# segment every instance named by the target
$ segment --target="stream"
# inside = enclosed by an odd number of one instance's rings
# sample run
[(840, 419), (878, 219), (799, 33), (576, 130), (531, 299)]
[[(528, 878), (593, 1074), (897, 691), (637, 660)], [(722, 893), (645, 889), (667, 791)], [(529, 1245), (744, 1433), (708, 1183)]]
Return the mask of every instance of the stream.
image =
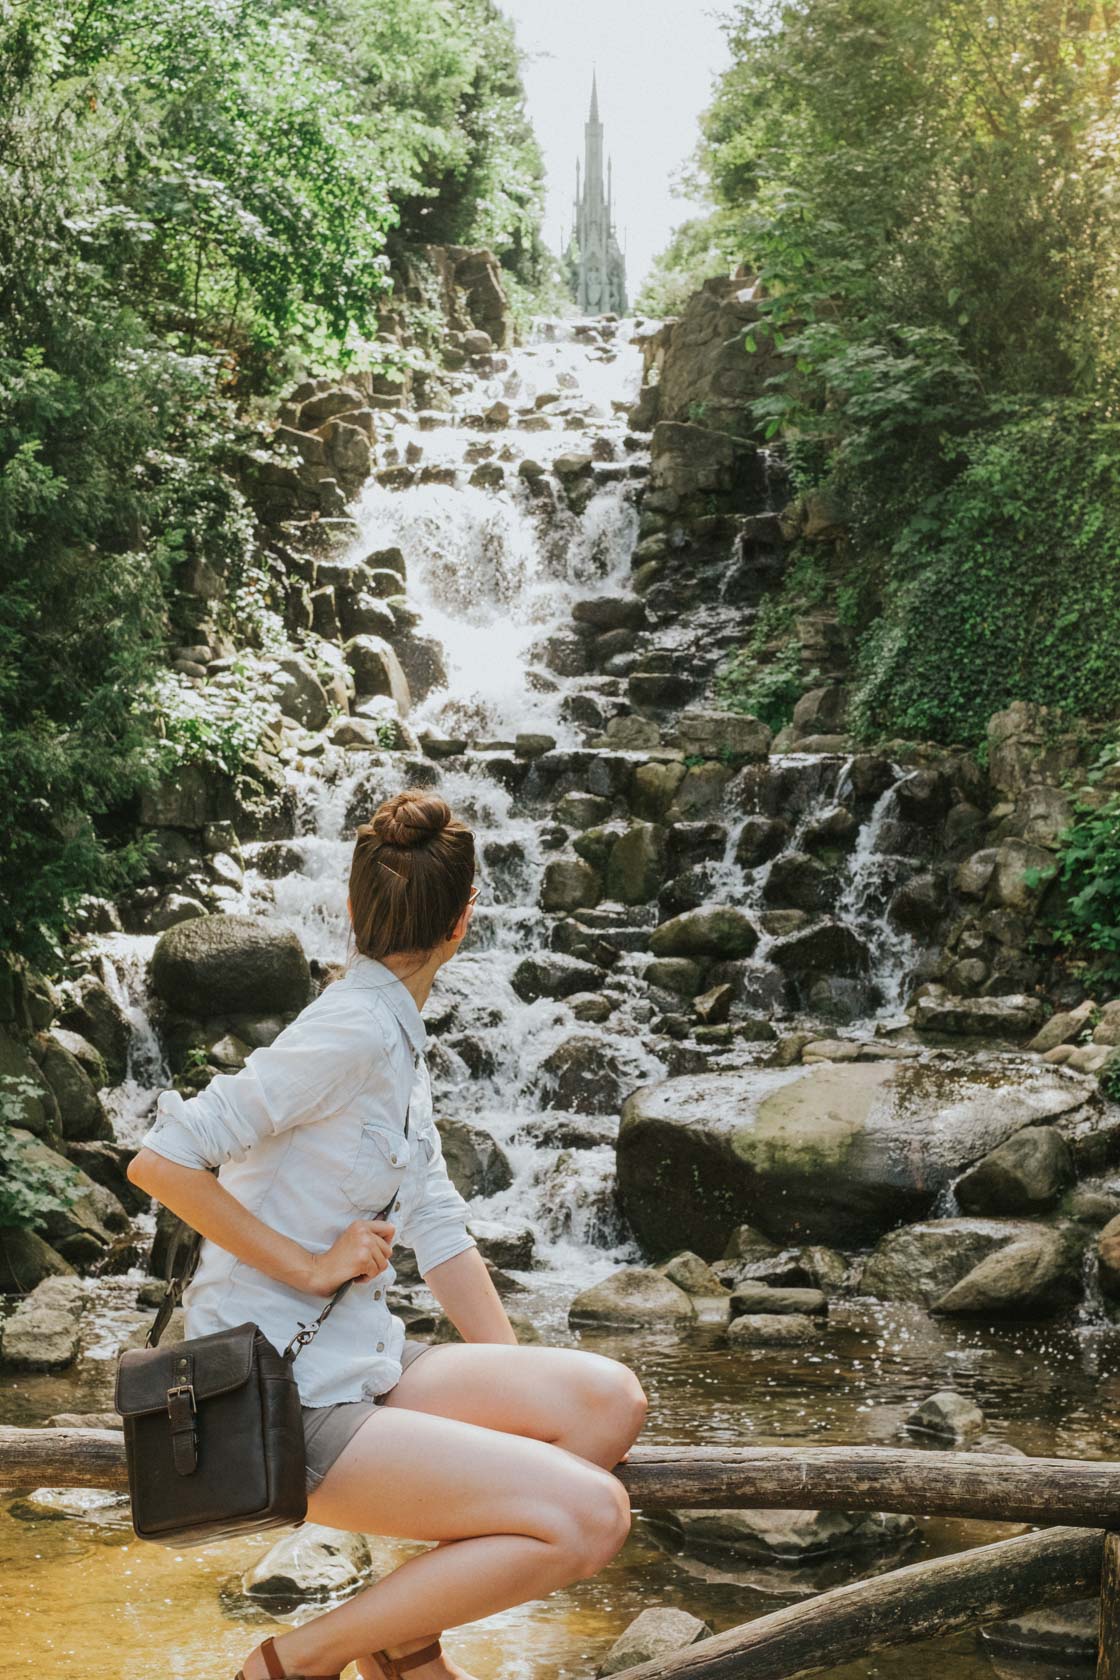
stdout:
[[(354, 556), (400, 547), (420, 632), (441, 644), (446, 676), (417, 701), (407, 721), (419, 737), (464, 739), (468, 750), (447, 757), (361, 752), (320, 742), (285, 754), (299, 813), (297, 839), (244, 846), (246, 871), (225, 905), (295, 929), (312, 963), (338, 963), (346, 952), (345, 880), (355, 824), (382, 799), (422, 776), (476, 829), (482, 894), (467, 945), (442, 974), (427, 1010), (437, 1114), (482, 1126), (506, 1151), (513, 1181), (471, 1204), (476, 1221), (527, 1234), (533, 1263), (508, 1270), (517, 1287), (506, 1300), (548, 1342), (597, 1348), (634, 1366), (651, 1400), (643, 1443), (910, 1443), (901, 1420), (934, 1390), (953, 1387), (981, 1405), (991, 1439), (1036, 1456), (1114, 1457), (1120, 1384), (1117, 1331), (1088, 1314), (1052, 1325), (988, 1328), (858, 1298), (834, 1304), (827, 1339), (802, 1348), (732, 1347), (703, 1327), (683, 1339), (638, 1331), (571, 1330), (566, 1311), (574, 1294), (641, 1256), (613, 1197), (615, 1114), (566, 1113), (542, 1095), (542, 1068), (576, 1025), (566, 1001), (519, 998), (512, 979), (520, 961), (542, 948), (541, 882), (556, 847), (554, 797), (533, 773), (509, 775), (519, 736), (550, 736), (556, 752), (585, 752), (603, 722), (625, 711), (627, 653), (606, 658), (602, 670), (573, 670), (564, 653), (576, 602), (627, 595), (648, 457), (624, 419), (641, 379), (633, 323), (542, 322), (527, 344), (466, 381), (451, 410), (402, 417), (382, 440), (385, 465), (413, 469), (391, 484), (372, 480), (353, 510), (362, 530)], [(178, 1553), (132, 1540), (124, 1503), (72, 1492), (55, 1518), (7, 1498), (0, 1505), (6, 1673), (70, 1680), (211, 1680), (235, 1669), (272, 1621), (228, 1592), (274, 1537), (240, 1539)], [(656, 1522), (639, 1517), (622, 1553), (595, 1578), (449, 1635), (451, 1655), (483, 1680), (592, 1676), (613, 1639), (647, 1605), (687, 1608), (716, 1631), (840, 1582), (1015, 1532), (974, 1522), (922, 1520), (900, 1548), (797, 1563), (686, 1554)], [(886, 921), (886, 896), (915, 864), (891, 850), (897, 767), (848, 852), (835, 913), (869, 950), (867, 973), (832, 981), (828, 1031), (893, 1036), (920, 948)], [(138, 1324), (139, 1271), (89, 1282), (83, 1358), (66, 1374), (7, 1373), (0, 1381), (0, 1422), (36, 1423), (55, 1413), (109, 1408), (118, 1338)], [(658, 1011), (641, 979), (654, 904), (578, 913), (615, 951), (606, 1018), (588, 1027), (627, 1090), (674, 1072), (652, 1023)], [(143, 979), (154, 936), (98, 935), (101, 974), (126, 1003), (135, 1029), (128, 1078), (107, 1098), (119, 1142), (136, 1144), (169, 1075), (149, 1014)], [(1015, 1661), (968, 1634), (830, 1670), (836, 1680), (980, 1680), (995, 1673), (1032, 1680), (1091, 1672), (1091, 1664)], [(850, 765), (841, 755), (777, 754), (764, 772), (791, 832), (781, 858), (842, 802)], [(701, 862), (712, 899), (760, 909), (776, 858), (748, 871), (738, 860), (743, 816), (729, 814), (727, 847)], [(542, 468), (583, 452), (595, 458), (593, 490), (580, 511), (538, 495), (516, 464), (527, 454)], [(712, 653), (703, 603), (652, 640), (704, 677)], [(743, 983), (763, 1014), (782, 1007), (764, 931)], [(547, 417), (547, 427), (483, 426), (478, 419), (498, 404)], [(739, 1041), (707, 1048), (710, 1068), (741, 1067), (757, 1047)], [(727, 605), (719, 633), (729, 647), (745, 635), (753, 609)], [(417, 1548), (372, 1538), (375, 1571), (390, 1568)], [(502, 487), (477, 481), (483, 463), (504, 465)], [(422, 1286), (407, 1293), (414, 1312), (432, 1304)]]

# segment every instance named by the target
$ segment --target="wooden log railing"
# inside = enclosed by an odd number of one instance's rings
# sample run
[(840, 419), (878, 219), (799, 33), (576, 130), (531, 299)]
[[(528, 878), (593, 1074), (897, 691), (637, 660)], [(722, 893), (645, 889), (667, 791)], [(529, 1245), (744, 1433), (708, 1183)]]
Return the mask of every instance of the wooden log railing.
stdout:
[[(1101, 1593), (1097, 1680), (1120, 1680), (1120, 1463), (865, 1447), (635, 1447), (615, 1469), (635, 1509), (706, 1508), (865, 1510), (970, 1518), (1039, 1525), (1043, 1530), (906, 1567), (839, 1588), (707, 1638), (669, 1657), (622, 1671), (614, 1680), (784, 1680), (823, 1671), (874, 1651), (994, 1621), (1040, 1605)], [(0, 1486), (79, 1486), (124, 1491), (127, 1484), (123, 1437), (110, 1429), (0, 1427)]]

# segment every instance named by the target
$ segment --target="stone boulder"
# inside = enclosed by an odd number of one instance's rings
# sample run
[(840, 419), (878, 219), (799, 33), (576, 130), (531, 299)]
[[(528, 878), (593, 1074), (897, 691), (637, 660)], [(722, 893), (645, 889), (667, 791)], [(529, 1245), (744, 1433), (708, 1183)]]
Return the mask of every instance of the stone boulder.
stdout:
[(610, 1647), (597, 1672), (602, 1679), (639, 1664), (661, 1660), (709, 1636), (713, 1630), (706, 1622), (682, 1609), (671, 1606), (648, 1606), (629, 1624)]
[(751, 955), (758, 942), (758, 931), (746, 913), (732, 906), (703, 906), (679, 915), (655, 928), (650, 936), (649, 947), (655, 957), (709, 957), (729, 959)]
[(439, 1132), (444, 1158), (450, 1178), (463, 1197), (468, 1200), (478, 1196), (488, 1196), (509, 1188), (513, 1180), (512, 1170), (506, 1153), (489, 1132), (460, 1118), (443, 1117), (439, 1121)]
[(1016, 1242), (995, 1251), (975, 1267), (932, 1306), (939, 1314), (1028, 1317), (1065, 1309), (1082, 1297), (1081, 1247), (1075, 1231), (1034, 1227)]
[(0, 1294), (30, 1294), (44, 1279), (54, 1276), (75, 1276), (74, 1268), (36, 1232), (20, 1227), (0, 1227)]
[(310, 661), (303, 655), (291, 654), (280, 658), (273, 687), (279, 706), (284, 715), (312, 731), (320, 730), (325, 726), (331, 714), (332, 708), (325, 689)]
[(564, 999), (579, 993), (593, 991), (603, 980), (602, 971), (591, 964), (558, 952), (540, 952), (523, 958), (512, 975), (511, 984), (517, 996), (527, 1003), (543, 998)]
[(620, 1202), (638, 1240), (659, 1260), (683, 1244), (707, 1259), (722, 1255), (732, 1230), (746, 1222), (778, 1241), (861, 1246), (903, 1222), (922, 1219), (967, 1166), (1031, 1123), (1056, 1123), (1077, 1149), (1093, 1155), (1103, 1133), (1110, 1153), (1120, 1142), (1107, 1127), (1105, 1107), (1089, 1085), (1056, 1069), (1008, 1060), (947, 1066), (920, 1062), (832, 1063), (680, 1076), (641, 1087), (624, 1104), (616, 1148)]
[(777, 937), (767, 953), (768, 960), (789, 978), (802, 981), (814, 975), (860, 976), (868, 971), (870, 960), (868, 948), (859, 935), (844, 922), (831, 918), (824, 918), (807, 926)]
[(92, 1045), (102, 1058), (109, 1078), (115, 1083), (125, 1079), (133, 1029), (124, 1008), (104, 983), (92, 973), (87, 973), (71, 986), (64, 988), (60, 1025), (80, 1035)]
[(998, 794), (1015, 801), (1026, 789), (1038, 784), (1060, 785), (1068, 773), (1077, 766), (1080, 750), (1076, 735), (1062, 730), (1062, 720), (1048, 708), (1020, 701), (990, 718), (987, 730), (989, 780)]
[(770, 906), (799, 909), (809, 912), (825, 911), (833, 907), (839, 894), (838, 877), (820, 860), (806, 853), (789, 852), (775, 858), (763, 889), (763, 901)]
[(601, 879), (595, 868), (582, 857), (551, 859), (545, 868), (540, 895), (540, 907), (547, 912), (561, 912), (593, 907), (598, 904), (602, 895)]
[(1026, 994), (1013, 994), (989, 997), (955, 997), (939, 991), (922, 996), (915, 1005), (914, 1024), (923, 1033), (948, 1037), (974, 1037), (992, 1040), (1021, 1041), (1034, 1034), (1048, 1013), (1043, 999)]
[(391, 697), (402, 717), (411, 709), (412, 697), (408, 680), (397, 653), (391, 645), (381, 637), (361, 633), (353, 637), (345, 644), (344, 657), (354, 677), (356, 693), (359, 698), (385, 695)]
[(161, 935), (149, 965), (149, 979), (154, 994), (173, 1011), (199, 1021), (242, 1013), (249, 998), (257, 1015), (295, 1012), (305, 1006), (311, 995), (311, 971), (296, 933), (254, 917), (213, 915), (182, 922)]
[(816, 1340), (818, 1322), (803, 1313), (767, 1313), (755, 1314), (743, 1314), (731, 1321), (727, 1332), (728, 1340), (732, 1345), (757, 1346), (798, 1345)]
[(636, 1266), (627, 1266), (577, 1294), (569, 1308), (569, 1321), (572, 1325), (602, 1323), (674, 1328), (693, 1319), (694, 1309), (689, 1295), (658, 1271)]
[(699, 708), (688, 708), (681, 714), (677, 727), (677, 742), (684, 755), (736, 761), (764, 761), (770, 752), (772, 735), (767, 725), (749, 714), (727, 711), (710, 711)]
[(1033, 1227), (1020, 1221), (949, 1218), (906, 1225), (885, 1235), (865, 1261), (859, 1281), (859, 1293), (883, 1300), (917, 1304), (927, 1308), (942, 1297), (988, 1255), (1028, 1235)]
[(655, 426), (651, 440), (651, 496), (657, 499), (652, 504), (664, 511), (675, 511), (683, 504), (714, 496), (724, 500), (730, 510), (746, 511), (758, 501), (765, 488), (765, 470), (759, 453), (753, 446), (733, 434), (690, 423), (662, 420)]
[(57, 1136), (60, 1126), (60, 1115), (57, 1097), (26, 1042), (4, 1028), (0, 1028), (0, 1088), (5, 1122), (41, 1136)]
[(610, 850), (606, 871), (606, 885), (609, 898), (628, 905), (645, 904), (655, 897), (663, 879), (665, 860), (665, 831), (656, 825), (638, 822), (633, 824), (617, 838)]
[(1052, 1127), (1027, 1126), (1009, 1138), (984, 1157), (957, 1182), (955, 1189), (958, 1204), (966, 1213), (998, 1215), (1030, 1214), (1044, 1211), (1054, 1205), (1074, 1179), (1071, 1151), (1065, 1139)]
[(298, 1530), (284, 1536), (241, 1576), (241, 1592), (250, 1603), (266, 1607), (273, 1614), (291, 1612), (303, 1604), (341, 1598), (367, 1579), (373, 1565), (367, 1538), (316, 1523), (304, 1523)]
[(63, 1138), (69, 1141), (84, 1142), (113, 1140), (114, 1135), (112, 1125), (91, 1078), (77, 1058), (53, 1034), (42, 1040), (41, 1070), (57, 1101)]
[(587, 1115), (617, 1113), (625, 1086), (624, 1076), (614, 1056), (605, 1048), (600, 1037), (589, 1033), (578, 1033), (567, 1037), (543, 1058), (534, 1084), (540, 1097), (547, 1106)]
[(680, 317), (659, 337), (660, 379), (656, 386), (660, 418), (685, 420), (701, 410), (709, 423), (731, 432), (753, 431), (748, 403), (765, 392), (767, 379), (791, 366), (790, 359), (776, 350), (770, 337), (761, 334), (756, 348), (748, 353), (744, 346), (744, 335), (759, 318), (759, 305), (751, 284), (741, 277), (712, 277), (690, 296)]
[(43, 1371), (66, 1369), (77, 1358), (80, 1342), (80, 1318), (85, 1305), (85, 1295), (80, 1281), (75, 1277), (51, 1276), (39, 1283), (0, 1327), (0, 1360), (7, 1368)]
[(955, 1391), (948, 1390), (935, 1393), (919, 1405), (904, 1421), (909, 1432), (958, 1443), (970, 1440), (983, 1433), (985, 1426), (984, 1414), (973, 1401)]

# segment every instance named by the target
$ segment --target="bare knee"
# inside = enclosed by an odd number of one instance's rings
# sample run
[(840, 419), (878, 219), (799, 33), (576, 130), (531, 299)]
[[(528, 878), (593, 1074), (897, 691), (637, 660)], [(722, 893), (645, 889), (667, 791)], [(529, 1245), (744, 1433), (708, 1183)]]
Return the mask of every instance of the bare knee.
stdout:
[(571, 1498), (561, 1519), (559, 1543), (567, 1554), (573, 1579), (594, 1575), (620, 1550), (631, 1528), (631, 1510), (627, 1492), (619, 1480), (608, 1471), (588, 1468), (590, 1472), (572, 1483)]
[(596, 1414), (609, 1419), (619, 1438), (628, 1446), (642, 1430), (648, 1410), (648, 1399), (635, 1373), (624, 1363), (598, 1355), (585, 1373), (588, 1386), (587, 1402)]

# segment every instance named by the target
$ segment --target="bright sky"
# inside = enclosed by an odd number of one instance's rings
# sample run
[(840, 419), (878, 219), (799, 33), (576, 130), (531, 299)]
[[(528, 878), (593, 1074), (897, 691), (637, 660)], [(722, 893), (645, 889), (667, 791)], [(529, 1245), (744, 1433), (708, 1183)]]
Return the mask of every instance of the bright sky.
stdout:
[(526, 60), (524, 68), (528, 112), (541, 145), (548, 174), (545, 237), (557, 252), (571, 225), (576, 158), (582, 156), (593, 69), (597, 74), (606, 153), (613, 158), (615, 222), (627, 249), (627, 283), (632, 300), (653, 258), (665, 245), (673, 227), (703, 207), (673, 195), (673, 180), (688, 160), (698, 137), (698, 117), (710, 100), (713, 78), (728, 60), (727, 44), (716, 20), (724, 8), (712, 0), (552, 0), (499, 0), (500, 8), (513, 19)]

